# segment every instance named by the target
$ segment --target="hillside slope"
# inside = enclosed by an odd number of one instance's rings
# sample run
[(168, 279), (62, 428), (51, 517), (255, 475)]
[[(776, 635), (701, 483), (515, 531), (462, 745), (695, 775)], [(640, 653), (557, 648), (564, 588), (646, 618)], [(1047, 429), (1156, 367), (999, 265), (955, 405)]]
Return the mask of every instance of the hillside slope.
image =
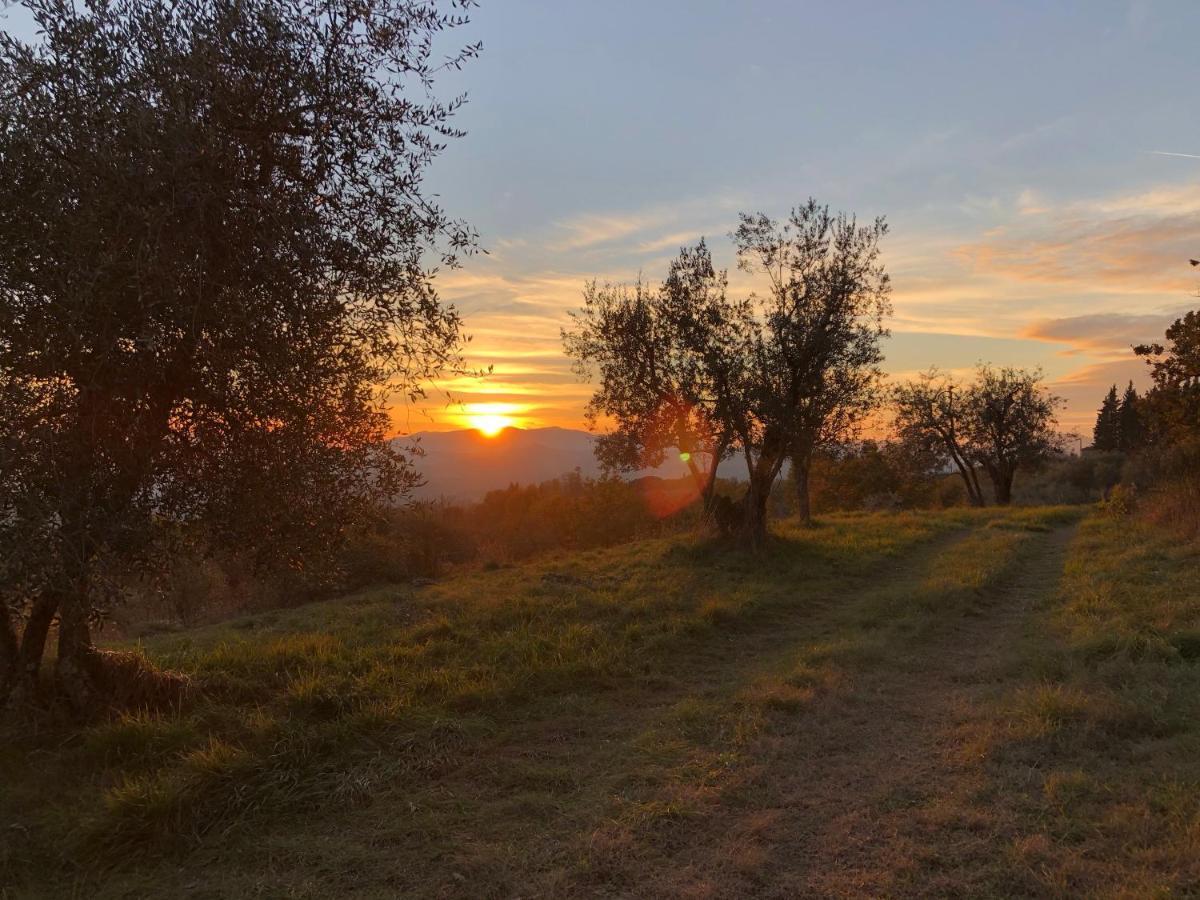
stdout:
[(1134, 524), (1044, 509), (832, 517), (816, 530), (781, 528), (767, 557), (750, 558), (686, 540), (655, 541), (452, 578), (431, 587), (384, 587), (340, 600), (157, 639), (146, 650), (158, 662), (196, 673), (205, 693), (180, 715), (131, 715), (72, 734), (51, 728), (0, 734), (0, 762), (13, 789), (0, 796), (0, 820), (14, 825), (0, 855), (0, 880), (24, 897), (84, 889), (98, 896), (859, 896), (1166, 895), (1198, 884), (1200, 676), (1194, 661), (1200, 601), (1191, 591), (1199, 554)]

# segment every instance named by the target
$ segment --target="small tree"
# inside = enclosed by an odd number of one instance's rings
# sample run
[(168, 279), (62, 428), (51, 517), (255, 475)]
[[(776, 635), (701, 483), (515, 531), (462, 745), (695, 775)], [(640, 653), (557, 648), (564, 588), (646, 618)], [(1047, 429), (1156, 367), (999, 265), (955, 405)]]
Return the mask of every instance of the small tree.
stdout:
[(894, 426), (900, 441), (920, 452), (935, 451), (947, 458), (962, 478), (969, 503), (973, 506), (983, 506), (985, 502), (974, 459), (974, 449), (971, 443), (969, 392), (952, 377), (932, 368), (916, 380), (899, 384), (893, 391)]
[(1058, 448), (1059, 440), (1055, 432), (1055, 412), (1061, 401), (1042, 388), (1040, 372), (980, 365), (974, 383), (962, 387), (955, 380), (932, 369), (916, 381), (899, 385), (893, 393), (897, 428), (901, 439), (923, 448), (938, 448), (949, 459), (962, 477), (970, 504), (983, 507), (985, 500), (977, 470), (982, 467), (992, 484), (995, 501), (1003, 506), (1011, 502), (1013, 478), (1019, 469), (1033, 465)]
[(716, 464), (728, 452), (741, 452), (749, 475), (738, 528), (745, 543), (758, 548), (765, 542), (769, 493), (784, 463), (793, 455), (808, 461), (813, 446), (833, 431), (843, 431), (870, 404), (878, 378), (879, 340), (887, 333), (881, 322), (888, 311), (889, 280), (879, 261), (879, 240), (887, 231), (882, 219), (864, 227), (811, 201), (795, 209), (782, 227), (763, 215), (744, 215), (734, 236), (742, 268), (767, 273), (771, 289), (766, 297), (729, 300), (724, 273), (715, 272), (705, 244), (681, 251), (660, 289), (588, 286), (573, 328), (564, 332), (564, 344), (584, 377), (598, 376), (599, 384), (588, 409), (591, 417), (612, 416), (616, 428), (601, 439), (600, 454), (613, 467), (631, 469), (661, 461), (665, 448), (699, 447), (712, 460), (704, 490), (709, 497)]
[(1102, 451), (1110, 451), (1118, 449), (1120, 443), (1121, 423), (1121, 413), (1116, 384), (1113, 384), (1098, 411), (1093, 433), (1093, 448)]
[[(385, 384), (413, 396), (431, 376), (458, 365), (462, 323), (433, 293), (428, 265), (470, 248), (473, 236), (422, 195), (422, 173), (456, 131), (449, 124), (460, 100), (444, 103), (432, 98), (434, 37), (466, 20), (421, 0), (236, 0), (24, 0), (39, 29), (36, 44), (0, 33), (0, 470), (0, 691), (34, 682), (51, 622), (58, 620), (57, 676), (68, 696), (81, 707), (92, 701), (101, 658), (92, 648), (90, 629), (129, 574), (161, 566), (167, 541), (185, 535), (251, 550), (257, 558), (309, 570), (336, 546), (348, 522), (414, 484), (415, 474), (386, 442)], [(454, 67), (479, 50), (475, 45), (449, 56)]]
[(994, 369), (988, 366), (979, 366), (975, 382), (966, 397), (967, 431), (971, 455), (986, 471), (992, 484), (996, 502), (1003, 506), (1011, 503), (1013, 479), (1019, 469), (1035, 465), (1060, 448), (1060, 441), (1055, 430), (1055, 414), (1062, 401), (1044, 389), (1040, 371), (1028, 371), (1009, 367)]

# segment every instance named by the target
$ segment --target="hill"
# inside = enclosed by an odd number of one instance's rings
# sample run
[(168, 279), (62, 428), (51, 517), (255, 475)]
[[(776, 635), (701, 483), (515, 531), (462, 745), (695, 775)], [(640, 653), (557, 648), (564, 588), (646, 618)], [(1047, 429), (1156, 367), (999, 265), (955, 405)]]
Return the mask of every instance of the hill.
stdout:
[(9, 896), (315, 897), (644, 896), (1170, 896), (1196, 885), (1200, 718), (1200, 601), (1192, 587), (1198, 551), (1136, 522), (1049, 508), (835, 516), (808, 530), (782, 524), (767, 556), (751, 557), (685, 538), (657, 540), (451, 577), (434, 586), (387, 585), (346, 598), (153, 639), (144, 650), (156, 663), (190, 672), (199, 687), (183, 708), (103, 718), (80, 731), (48, 721), (0, 732), (0, 880)]
[[(491, 438), (473, 429), (439, 432), (421, 432), (396, 440), (400, 447), (414, 441), (425, 453), (414, 461), (427, 483), (416, 492), (418, 497), (429, 499), (440, 497), (461, 501), (477, 500), (490, 490), (503, 488), (513, 483), (536, 484), (578, 469), (583, 475), (593, 477), (601, 473), (593, 452), (596, 435), (584, 431), (555, 427), (523, 429), (512, 427)], [(652, 474), (666, 479), (687, 475), (686, 467), (678, 460), (669, 458), (661, 467), (631, 474), (631, 479)], [(726, 463), (721, 470), (736, 468), (736, 463)]]

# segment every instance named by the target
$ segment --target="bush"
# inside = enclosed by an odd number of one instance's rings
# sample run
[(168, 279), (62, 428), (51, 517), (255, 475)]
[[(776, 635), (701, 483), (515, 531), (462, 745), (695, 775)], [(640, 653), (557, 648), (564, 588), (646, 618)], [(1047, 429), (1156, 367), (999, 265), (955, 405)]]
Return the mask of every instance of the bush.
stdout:
[(1114, 518), (1126, 518), (1132, 514), (1136, 506), (1137, 494), (1136, 489), (1133, 485), (1118, 484), (1112, 488), (1108, 495), (1101, 503), (1101, 507), (1105, 514)]
[(1078, 456), (1056, 456), (1031, 472), (1018, 474), (1013, 493), (1014, 502), (1023, 505), (1059, 505), (1092, 503), (1102, 500), (1121, 479), (1126, 460), (1125, 454), (1115, 451), (1097, 451), (1089, 449)]

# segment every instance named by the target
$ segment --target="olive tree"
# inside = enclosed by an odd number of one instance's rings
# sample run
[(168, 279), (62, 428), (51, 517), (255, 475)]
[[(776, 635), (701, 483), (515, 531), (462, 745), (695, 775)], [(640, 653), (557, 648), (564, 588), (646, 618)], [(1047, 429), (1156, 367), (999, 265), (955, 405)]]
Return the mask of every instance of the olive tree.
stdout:
[(1056, 412), (1063, 402), (1044, 388), (1041, 371), (979, 365), (973, 382), (963, 387), (953, 378), (933, 370), (912, 381), (896, 386), (893, 396), (896, 426), (902, 439), (926, 449), (940, 450), (962, 477), (970, 504), (983, 507), (985, 500), (979, 477), (980, 468), (988, 476), (996, 504), (1005, 505), (1011, 502), (1013, 481), (1018, 470), (1036, 465), (1061, 448), (1061, 440), (1056, 431)]
[(564, 346), (580, 376), (598, 381), (585, 413), (591, 425), (610, 418), (614, 426), (598, 438), (595, 452), (607, 471), (626, 472), (661, 465), (670, 451), (677, 451), (690, 472), (707, 511), (711, 504), (718, 464), (731, 452), (734, 436), (731, 407), (736, 401), (733, 388), (748, 314), (746, 304), (728, 300), (726, 272), (715, 270), (704, 240), (694, 247), (683, 247), (669, 266), (666, 280), (658, 287), (639, 282), (632, 286), (590, 283), (585, 286), (582, 308), (571, 313), (572, 326), (562, 331)]
[(884, 321), (890, 313), (890, 280), (881, 261), (880, 241), (888, 232), (882, 217), (864, 226), (845, 214), (836, 214), (811, 199), (780, 224), (763, 214), (743, 215), (733, 236), (741, 269), (766, 276), (769, 291), (760, 301), (762, 324), (751, 389), (759, 431), (750, 428), (743, 436), (742, 448), (760, 446), (758, 458), (751, 470), (751, 495), (764, 510), (782, 455), (792, 462), (799, 516), (810, 522), (809, 473), (815, 448), (845, 440), (880, 400), (882, 341), (889, 334)]
[(1005, 367), (979, 366), (976, 378), (966, 399), (969, 440), (975, 460), (989, 476), (996, 504), (1007, 505), (1011, 502), (1013, 481), (1018, 470), (1035, 466), (1052, 454), (1060, 451), (1062, 442), (1056, 430), (1056, 413), (1063, 401), (1043, 387), (1041, 372)]
[(437, 37), (465, 23), (463, 9), (413, 0), (24, 0), (39, 33), (32, 43), (0, 34), (0, 487), (0, 691), (32, 688), (53, 622), (58, 632), (56, 675), (67, 696), (80, 708), (94, 702), (103, 657), (93, 649), (90, 628), (131, 573), (155, 569), (173, 539), (196, 534), (296, 568), (315, 566), (352, 520), (377, 501), (402, 495), (416, 480), (405, 458), (387, 445), (389, 392), (416, 396), (437, 373), (460, 366), (461, 320), (432, 289), (432, 266), (453, 265), (475, 237), (423, 194), (423, 174), (456, 130), (451, 121), (463, 99), (438, 100), (432, 90), (437, 71), (475, 56), (478, 45), (436, 51)]
[(978, 508), (986, 504), (976, 467), (974, 449), (970, 442), (969, 412), (966, 400), (968, 392), (954, 377), (933, 368), (912, 380), (897, 385), (893, 390), (893, 408), (897, 435), (901, 442), (921, 452), (934, 452), (951, 463), (963, 481), (969, 504)]
[(734, 237), (741, 267), (768, 274), (770, 289), (764, 297), (729, 298), (724, 274), (714, 272), (706, 246), (683, 250), (660, 289), (589, 286), (574, 325), (564, 336), (568, 353), (577, 360), (581, 374), (599, 380), (589, 410), (595, 418), (611, 417), (615, 428), (601, 439), (599, 450), (634, 468), (660, 461), (663, 447), (702, 446), (715, 465), (727, 452), (743, 456), (749, 482), (739, 510), (725, 522), (749, 547), (761, 547), (766, 540), (768, 496), (788, 458), (810, 459), (813, 443), (846, 426), (869, 407), (878, 378), (879, 342), (886, 333), (882, 323), (889, 310), (889, 281), (879, 260), (879, 242), (887, 229), (881, 219), (865, 227), (810, 200), (781, 225), (762, 215), (743, 215)]

